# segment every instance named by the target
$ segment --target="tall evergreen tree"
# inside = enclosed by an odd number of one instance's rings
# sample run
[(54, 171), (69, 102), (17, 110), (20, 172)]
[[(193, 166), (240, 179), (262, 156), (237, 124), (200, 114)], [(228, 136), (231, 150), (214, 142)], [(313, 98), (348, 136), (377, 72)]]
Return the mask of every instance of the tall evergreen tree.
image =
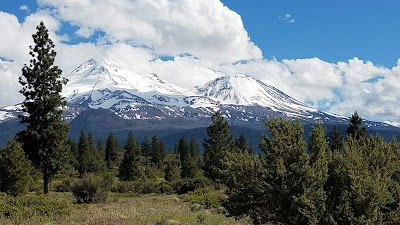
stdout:
[(72, 169), (77, 169), (78, 163), (77, 161), (78, 157), (78, 148), (77, 144), (74, 139), (69, 138), (67, 141), (67, 145), (68, 145), (70, 150), (70, 154), (69, 159), (70, 157), (69, 163), (72, 167)]
[(124, 157), (121, 164), (119, 168), (119, 173), (118, 177), (122, 180), (125, 181), (134, 181), (142, 177), (143, 175), (143, 166), (141, 160), (141, 150), (138, 144), (134, 138), (132, 131), (131, 133), (130, 131), (127, 141), (125, 145), (125, 150)]
[(177, 150), (181, 164), (181, 177), (184, 178), (196, 178), (200, 177), (201, 173), (200, 163), (200, 155), (198, 150), (198, 146), (193, 135), (192, 136), (189, 145), (185, 137), (180, 138), (178, 142), (177, 149)]
[(147, 167), (150, 161), (151, 153), (151, 147), (150, 142), (146, 134), (145, 133), (144, 140), (142, 143), (141, 147), (142, 151), (142, 155), (144, 156), (145, 160), (145, 164)]
[(329, 140), (329, 149), (332, 151), (337, 151), (343, 148), (343, 137), (339, 130), (338, 130), (336, 126), (333, 126), (333, 128), (331, 132), (330, 131)]
[(206, 177), (215, 182), (220, 183), (222, 178), (223, 165), (223, 161), (228, 153), (234, 151), (234, 141), (232, 136), (230, 133), (230, 128), (228, 122), (224, 120), (223, 116), (220, 112), (216, 112), (212, 117), (212, 121), (211, 125), (207, 129), (207, 134), (209, 138), (204, 140), (204, 170)]
[(199, 168), (199, 170), (202, 166), (202, 161), (200, 153), (198, 144), (196, 139), (194, 135), (192, 133), (189, 146), (190, 150), (190, 154), (191, 156), (197, 164)]
[(77, 157), (78, 165), (78, 170), (80, 177), (84, 177), (82, 176), (90, 171), (90, 165), (92, 160), (92, 156), (91, 145), (89, 141), (88, 137), (83, 130), (81, 130), (79, 139), (78, 144), (78, 155), (77, 153), (78, 159)]
[(349, 124), (347, 128), (347, 135), (357, 140), (359, 140), (366, 135), (366, 127), (364, 126), (362, 126), (362, 118), (358, 115), (357, 111), (355, 111), (352, 116), (349, 122)]
[(179, 153), (179, 157), (181, 161), (185, 161), (189, 156), (190, 158), (190, 149), (185, 137), (181, 137), (178, 141), (178, 143), (177, 152)]
[(165, 160), (165, 169), (164, 167), (165, 179), (166, 181), (173, 182), (179, 180), (181, 177), (181, 165), (178, 154), (176, 153), (168, 153)]
[(235, 140), (235, 146), (243, 152), (246, 152), (253, 153), (253, 151), (251, 145), (247, 143), (247, 141), (243, 134), (241, 134), (239, 138)]
[(311, 171), (305, 176), (308, 180), (304, 195), (304, 202), (310, 206), (303, 210), (304, 212), (311, 224), (327, 224), (330, 219), (326, 218), (327, 212), (326, 205), (325, 205), (327, 198), (324, 186), (327, 181), (328, 177), (328, 158), (327, 154), (328, 146), (328, 142), (325, 136), (325, 130), (320, 122), (317, 126), (312, 129), (309, 140), (309, 153), (310, 151), (309, 163), (311, 167)]
[(165, 155), (166, 154), (164, 144), (160, 141), (158, 139), (156, 135), (155, 134), (152, 138), (151, 147), (151, 156), (152, 154), (151, 162), (156, 166), (161, 169)]
[(37, 27), (37, 32), (32, 35), (35, 45), (34, 47), (30, 46), (30, 54), (32, 58), (29, 66), (24, 65), (19, 82), (23, 87), (20, 93), (24, 95), (25, 99), (22, 105), (22, 111), (26, 113), (21, 115), (21, 123), (28, 124), (26, 129), (18, 134), (18, 138), (22, 145), (28, 157), (36, 168), (42, 172), (43, 176), (43, 190), (46, 195), (49, 191), (48, 187), (53, 175), (62, 169), (66, 163), (68, 154), (67, 143), (68, 126), (64, 122), (62, 118), (62, 110), (66, 103), (65, 99), (61, 95), (63, 86), (67, 83), (66, 79), (61, 77), (62, 72), (60, 68), (54, 64), (56, 53), (54, 50), (55, 45), (49, 37), (49, 32), (42, 21)]
[(309, 224), (313, 221), (307, 210), (315, 207), (311, 201), (308, 201), (307, 192), (307, 188), (309, 180), (310, 168), (308, 163), (309, 157), (306, 151), (306, 145), (303, 139), (303, 127), (298, 119), (291, 122), (283, 120), (272, 119), (272, 120), (265, 122), (271, 137), (264, 135), (262, 139), (261, 148), (265, 155), (263, 158), (263, 166), (266, 173), (263, 177), (262, 184), (265, 188), (263, 198), (258, 200), (266, 203), (261, 204), (261, 208), (255, 204), (261, 214), (257, 219), (261, 219), (263, 223), (270, 222), (274, 224)]
[(16, 195), (25, 194), (28, 192), (28, 186), (32, 179), (31, 175), (33, 170), (31, 163), (27, 158), (19, 142), (13, 141), (9, 141), (5, 150), (0, 151), (0, 191), (9, 193), (10, 194), (16, 196)]
[(105, 148), (102, 142), (102, 141), (99, 140), (94, 150), (93, 169), (93, 173), (101, 174), (105, 172), (106, 172), (107, 169), (106, 164), (104, 160), (105, 150)]
[(117, 141), (113, 133), (110, 133), (107, 139), (106, 147), (105, 152), (105, 160), (108, 170), (110, 170), (112, 169), (115, 162), (117, 156), (116, 152), (117, 148)]

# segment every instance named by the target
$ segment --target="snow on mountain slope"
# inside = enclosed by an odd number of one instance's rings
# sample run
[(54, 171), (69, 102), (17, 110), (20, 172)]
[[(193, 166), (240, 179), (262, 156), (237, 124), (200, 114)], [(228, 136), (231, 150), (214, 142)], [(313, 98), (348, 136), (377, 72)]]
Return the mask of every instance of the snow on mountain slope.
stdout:
[(137, 74), (123, 67), (112, 59), (103, 59), (99, 61), (90, 59), (71, 72), (67, 77), (69, 81), (62, 94), (67, 98), (70, 113), (68, 118), (72, 119), (87, 107), (94, 109), (104, 108), (109, 109), (121, 117), (128, 119), (175, 118), (183, 117), (198, 118), (207, 118), (215, 111), (224, 110), (228, 117), (236, 114), (236, 120), (247, 121), (251, 120), (258, 121), (271, 115), (289, 117), (299, 117), (310, 121), (322, 119), (329, 120), (336, 118), (343, 120), (343, 118), (336, 117), (316, 110), (296, 100), (273, 87), (258, 80), (244, 75), (222, 76), (209, 82), (202, 87), (196, 87), (189, 89), (180, 88), (162, 79), (155, 74)]
[(137, 92), (156, 92), (168, 94), (180, 95), (182, 89), (160, 78), (156, 74), (144, 75), (140, 75), (120, 66), (117, 62), (111, 59), (104, 59), (98, 61), (91, 59), (82, 64), (68, 75), (67, 78), (69, 80), (68, 85), (64, 88), (63, 95), (70, 97), (95, 90), (107, 89), (114, 90), (127, 90)]
[(209, 82), (202, 87), (197, 88), (197, 93), (203, 96), (208, 97), (216, 101), (219, 101), (225, 104), (240, 105), (251, 106), (249, 105), (268, 107), (275, 111), (306, 111), (315, 112), (318, 111), (296, 100), (273, 87), (253, 78), (243, 75), (235, 75), (233, 76), (223, 76)]

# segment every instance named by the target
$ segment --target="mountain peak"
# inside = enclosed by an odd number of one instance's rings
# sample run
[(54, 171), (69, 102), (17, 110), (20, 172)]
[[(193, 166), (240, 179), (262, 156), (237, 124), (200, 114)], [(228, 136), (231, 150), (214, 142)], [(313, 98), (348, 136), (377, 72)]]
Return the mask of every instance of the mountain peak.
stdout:
[(315, 110), (298, 101), (287, 95), (270, 85), (266, 84), (261, 81), (243, 74), (230, 75), (232, 76), (225, 75), (209, 82), (202, 87), (196, 89), (201, 96), (209, 97), (214, 100), (236, 105), (251, 105), (266, 106), (279, 111), (283, 111), (287, 110), (292, 111), (300, 110), (315, 111)]

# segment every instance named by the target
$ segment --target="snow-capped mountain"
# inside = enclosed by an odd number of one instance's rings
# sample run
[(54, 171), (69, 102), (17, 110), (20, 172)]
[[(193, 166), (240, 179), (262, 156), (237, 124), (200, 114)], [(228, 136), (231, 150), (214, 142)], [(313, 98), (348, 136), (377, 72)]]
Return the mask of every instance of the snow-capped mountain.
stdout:
[[(266, 107), (274, 111), (303, 115), (316, 112), (317, 111), (283, 93), (277, 89), (258, 80), (244, 75), (227, 76), (223, 76), (209, 82), (202, 87), (196, 87), (189, 89), (184, 89), (176, 86), (162, 79), (155, 74), (147, 74), (141, 75), (124, 68), (112, 59), (103, 59), (99, 61), (91, 59), (81, 65), (67, 76), (69, 83), (65, 88), (63, 93), (71, 105), (84, 105), (90, 108), (106, 108), (121, 112), (140, 106), (168, 107), (179, 107), (178, 111), (181, 112), (183, 107), (190, 107), (194, 109), (201, 108), (208, 109), (205, 111), (214, 110), (221, 107), (229, 105), (242, 106), (251, 106)], [(169, 108), (169, 111), (176, 111), (176, 109)]]
[[(219, 110), (234, 124), (253, 122), (259, 122), (263, 119), (271, 116), (298, 117), (305, 122), (314, 122), (318, 120), (334, 123), (347, 123), (347, 118), (330, 114), (316, 110), (294, 99), (272, 86), (242, 74), (229, 76), (225, 75), (210, 81), (203, 86), (185, 89), (170, 83), (154, 74), (139, 74), (126, 69), (117, 62), (111, 59), (104, 58), (100, 60), (89, 59), (66, 76), (69, 81), (62, 92), (68, 103), (65, 113), (66, 121), (71, 121), (83, 111), (90, 109), (109, 109), (121, 118), (130, 120), (183, 118), (195, 121), (207, 121), (214, 111)], [(13, 108), (2, 108), (0, 112), (0, 120), (7, 120), (15, 118), (20, 111)]]
[(275, 111), (304, 112), (315, 112), (318, 111), (304, 104), (285, 94), (271, 85), (268, 85), (258, 80), (245, 75), (239, 74), (240, 75), (226, 76), (222, 76), (209, 82), (202, 87), (197, 87), (197, 93), (204, 97), (208, 97), (214, 100), (219, 101), (223, 104), (268, 107)]

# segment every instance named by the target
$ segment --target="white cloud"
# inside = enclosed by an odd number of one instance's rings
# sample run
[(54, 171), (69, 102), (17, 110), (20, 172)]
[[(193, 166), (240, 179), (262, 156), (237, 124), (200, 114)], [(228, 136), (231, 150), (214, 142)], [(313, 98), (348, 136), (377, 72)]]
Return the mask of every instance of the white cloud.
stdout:
[(231, 62), (245, 59), (262, 58), (261, 50), (250, 41), (240, 16), (226, 7), (218, 0), (203, 0), (199, 1), (177, 0), (141, 0), (137, 1), (121, 0), (116, 5), (114, 0), (87, 0), (83, 1), (69, 0), (39, 0), (40, 5), (52, 6), (56, 8), (57, 17), (80, 27), (77, 34), (86, 37), (90, 36), (94, 30), (100, 30), (105, 32), (106, 36), (112, 43), (123, 42), (149, 46), (160, 54), (176, 55), (188, 52), (204, 60), (223, 62)]
[(29, 7), (25, 5), (21, 5), (19, 8), (19, 10), (25, 11), (25, 12), (29, 13), (31, 11)]
[(291, 14), (286, 14), (283, 16), (279, 16), (279, 19), (288, 23), (294, 23), (295, 21), (295, 20)]
[[(91, 0), (40, 0), (41, 10), (29, 15), (20, 23), (15, 15), (0, 12), (0, 30), (8, 30), (0, 36), (0, 57), (12, 60), (14, 62), (0, 61), (0, 106), (17, 103), (23, 97), (17, 93), (20, 88), (18, 80), (23, 63), (29, 63), (28, 46), (32, 44), (31, 35), (35, 32), (35, 28), (42, 19), (50, 31), (51, 38), (55, 41), (57, 54), (56, 62), (63, 70), (65, 76), (76, 67), (90, 58), (112, 57), (136, 73), (156, 73), (161, 77), (179, 86), (186, 87), (201, 85), (223, 73), (228, 74), (247, 74), (272, 85), (303, 102), (313, 103), (313, 106), (327, 109), (331, 112), (349, 116), (356, 109), (363, 118), (384, 121), (389, 121), (400, 124), (400, 112), (396, 107), (400, 98), (400, 59), (396, 67), (390, 68), (376, 66), (371, 62), (353, 58), (346, 62), (328, 63), (317, 58), (301, 59), (287, 59), (282, 61), (262, 59), (262, 52), (250, 41), (239, 15), (230, 10), (217, 0), (190, 1), (186, 0), (139, 0), (135, 1), (121, 0), (117, 6), (112, 0), (95, 1)], [(55, 34), (66, 20), (78, 26), (77, 34), (84, 37), (90, 37), (97, 31), (103, 31), (105, 35), (95, 39), (92, 43), (67, 44), (61, 41), (69, 37)], [(153, 60), (163, 54), (175, 56), (173, 61)], [(294, 19), (292, 15), (286, 14), (279, 18), (286, 18), (287, 23)], [(46, 9), (45, 5), (52, 5), (56, 10)], [(182, 53), (189, 53), (194, 56), (177, 56)], [(152, 48), (136, 47), (145, 45)], [(233, 63), (240, 60), (245, 60), (240, 63)]]

